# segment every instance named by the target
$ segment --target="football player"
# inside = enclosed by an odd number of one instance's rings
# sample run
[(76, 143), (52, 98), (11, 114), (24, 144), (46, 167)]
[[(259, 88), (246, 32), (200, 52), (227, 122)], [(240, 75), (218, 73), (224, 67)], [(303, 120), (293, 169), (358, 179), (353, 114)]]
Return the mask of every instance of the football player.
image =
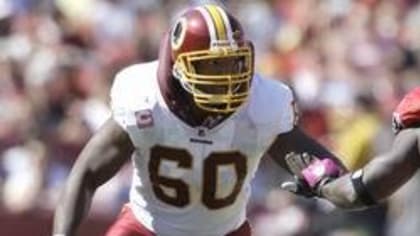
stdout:
[(73, 235), (88, 209), (95, 189), (113, 176), (131, 156), (134, 169), (129, 203), (124, 206), (118, 218), (106, 235), (119, 236), (169, 235), (173, 236), (196, 235), (213, 235), (248, 236), (252, 234), (246, 218), (246, 206), (250, 193), (250, 183), (262, 156), (266, 153), (283, 167), (288, 168), (283, 157), (291, 151), (306, 152), (325, 158), (312, 164), (326, 171), (312, 173), (308, 177), (315, 187), (327, 176), (338, 176), (346, 170), (335, 156), (295, 126), (297, 120), (294, 98), (291, 90), (279, 81), (265, 79), (254, 72), (254, 51), (251, 42), (246, 39), (241, 24), (221, 6), (209, 4), (190, 8), (183, 13), (162, 40), (158, 61), (129, 66), (117, 74), (111, 90), (111, 106), (113, 115), (91, 139), (81, 153), (71, 172), (62, 197), (56, 210), (54, 222), (54, 234), (68, 236)]
[[(393, 129), (396, 134), (396, 136), (391, 150), (375, 158), (362, 168), (351, 173), (344, 175), (339, 178), (324, 185), (320, 188), (316, 195), (330, 201), (339, 207), (353, 209), (362, 209), (376, 204), (384, 200), (396, 191), (414, 175), (420, 166), (420, 86), (409, 92), (402, 100), (397, 107), (393, 114)], [(310, 168), (306, 163), (310, 163), (318, 158), (307, 154), (294, 153), (289, 155), (287, 158), (292, 171), (297, 177), (298, 181), (283, 184), (283, 187), (293, 192), (307, 196), (306, 191), (312, 192), (307, 181), (301, 176)]]

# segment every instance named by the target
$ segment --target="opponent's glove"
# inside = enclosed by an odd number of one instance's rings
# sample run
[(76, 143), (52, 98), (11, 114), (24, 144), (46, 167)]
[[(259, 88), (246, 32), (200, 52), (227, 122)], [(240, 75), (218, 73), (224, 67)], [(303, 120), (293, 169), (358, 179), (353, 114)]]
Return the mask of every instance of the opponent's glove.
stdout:
[(400, 131), (405, 128), (412, 127), (416, 127), (420, 126), (420, 87), (417, 87), (409, 92), (401, 101), (398, 105), (393, 113), (392, 125), (394, 133), (398, 133)]
[(322, 186), (341, 175), (341, 171), (339, 166), (332, 160), (328, 158), (320, 159), (314, 156), (307, 153), (296, 153), (292, 152), (285, 157), (286, 162), (290, 170), (294, 176), (294, 181), (282, 183), (281, 188), (291, 192), (295, 194), (300, 195), (307, 197), (312, 197), (316, 196), (321, 197), (321, 192)]

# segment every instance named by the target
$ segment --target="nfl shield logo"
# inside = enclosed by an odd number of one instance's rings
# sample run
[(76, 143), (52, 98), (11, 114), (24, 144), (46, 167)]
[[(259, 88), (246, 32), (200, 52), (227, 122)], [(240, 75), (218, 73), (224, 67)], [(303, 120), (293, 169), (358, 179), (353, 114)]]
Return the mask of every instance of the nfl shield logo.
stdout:
[(144, 110), (136, 111), (135, 114), (137, 127), (140, 129), (149, 127), (153, 126), (153, 120), (152, 111), (149, 109)]

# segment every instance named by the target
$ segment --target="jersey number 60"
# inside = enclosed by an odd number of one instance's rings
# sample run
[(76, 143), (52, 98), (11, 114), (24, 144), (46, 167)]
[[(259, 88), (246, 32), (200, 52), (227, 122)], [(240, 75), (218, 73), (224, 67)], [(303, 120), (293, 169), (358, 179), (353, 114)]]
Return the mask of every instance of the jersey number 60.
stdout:
[[(238, 152), (210, 153), (205, 159), (203, 163), (203, 191), (201, 197), (203, 204), (210, 209), (217, 209), (225, 207), (234, 203), (242, 187), (247, 171), (247, 166), (246, 157)], [(157, 198), (168, 204), (179, 207), (184, 207), (190, 203), (190, 197), (188, 184), (183, 180), (160, 175), (159, 170), (162, 160), (169, 160), (177, 163), (177, 166), (181, 168), (192, 168), (192, 164), (193, 158), (189, 152), (184, 149), (179, 149), (160, 146), (154, 146), (151, 150), (151, 156), (148, 167), (153, 190)], [(218, 172), (218, 167), (225, 165), (233, 165), (235, 171), (237, 176), (235, 184), (231, 193), (222, 198), (217, 198), (216, 193)], [(173, 196), (165, 193), (162, 187), (172, 188), (176, 192)]]

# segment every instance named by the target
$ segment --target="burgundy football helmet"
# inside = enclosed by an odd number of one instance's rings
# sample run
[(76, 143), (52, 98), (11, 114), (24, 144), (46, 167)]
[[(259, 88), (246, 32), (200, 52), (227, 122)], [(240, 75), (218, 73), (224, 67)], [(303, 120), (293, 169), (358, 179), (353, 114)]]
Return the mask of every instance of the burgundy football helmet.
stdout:
[(196, 105), (202, 109), (210, 112), (229, 113), (235, 111), (247, 98), (249, 94), (250, 85), (254, 69), (254, 51), (251, 43), (245, 39), (243, 30), (239, 22), (223, 8), (217, 5), (203, 5), (188, 10), (178, 18), (170, 32), (171, 56), (174, 63), (172, 70), (174, 77), (179, 80), (183, 88), (191, 94)]

